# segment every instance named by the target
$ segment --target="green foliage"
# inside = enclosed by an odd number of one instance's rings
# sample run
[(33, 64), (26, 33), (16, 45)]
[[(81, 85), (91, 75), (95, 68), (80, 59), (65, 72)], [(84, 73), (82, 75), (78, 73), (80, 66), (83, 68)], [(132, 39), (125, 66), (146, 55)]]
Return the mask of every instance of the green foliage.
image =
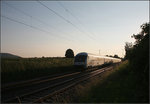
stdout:
[(73, 58), (21, 58), (19, 59), (1, 59), (1, 72), (2, 78), (1, 76), (2, 82), (2, 83), (7, 82), (15, 81), (20, 80), (24, 80), (33, 78), (42, 76), (49, 75), (57, 73), (62, 73), (68, 71), (73, 71)]
[(127, 59), (129, 59), (131, 63), (132, 67), (133, 66), (132, 70), (137, 73), (141, 73), (138, 75), (145, 76), (146, 76), (145, 78), (147, 78), (147, 76), (146, 75), (149, 71), (149, 30), (148, 32), (149, 27), (149, 23), (146, 23), (142, 25), (141, 26), (142, 31), (138, 34), (137, 35), (133, 35), (133, 37), (134, 37), (136, 41), (135, 40), (135, 44), (130, 50), (126, 50), (126, 55)]
[(131, 71), (137, 75), (140, 79), (139, 80), (141, 84), (141, 85), (138, 86), (144, 86), (144, 90), (142, 91), (147, 92), (145, 96), (149, 97), (148, 91), (149, 93), (149, 73), (148, 75), (149, 71), (149, 23), (146, 23), (142, 25), (141, 26), (142, 31), (136, 35), (134, 33), (132, 37), (133, 38), (135, 39), (135, 45), (133, 45), (133, 46), (128, 49), (130, 50), (126, 50), (126, 60), (127, 58), (130, 62)]
[(127, 42), (125, 46), (126, 56), (125, 54), (125, 59), (129, 62), (125, 64), (121, 64), (123, 65), (119, 67), (119, 70), (117, 70), (104, 80), (103, 81), (103, 82), (98, 85), (91, 87), (91, 89), (85, 94), (86, 95), (81, 97), (81, 102), (104, 103), (148, 103), (149, 101), (149, 23), (146, 23), (142, 25), (141, 26), (142, 31), (139, 34), (135, 35), (135, 34), (132, 36), (135, 40), (135, 44), (129, 43)]
[(115, 54), (114, 57), (115, 58), (119, 58), (119, 56)]
[(125, 50), (126, 52), (125, 59), (128, 59), (130, 56), (132, 52), (133, 46), (133, 44), (128, 42), (126, 42), (125, 45)]
[[(149, 101), (149, 97), (146, 95), (147, 93), (145, 89), (145, 86), (143, 86), (144, 82), (140, 82), (140, 77), (138, 77), (137, 73), (133, 73), (131, 70), (132, 67), (130, 67), (130, 62), (126, 61), (124, 63), (120, 65), (117, 69), (106, 78), (100, 81), (96, 86), (92, 86), (90, 90), (87, 91), (89, 92), (83, 92), (85, 93), (83, 97), (82, 95), (80, 98), (80, 103), (116, 103), (146, 103)], [(142, 87), (141, 85), (142, 83)]]
[(136, 45), (140, 44), (140, 42), (144, 39), (145, 35), (148, 35), (149, 33), (149, 23), (146, 23), (141, 25), (141, 29), (142, 29), (140, 33), (135, 35), (134, 33), (133, 36), (130, 36), (136, 40), (135, 43)]
[(66, 58), (74, 58), (74, 53), (72, 49), (67, 49), (65, 54)]

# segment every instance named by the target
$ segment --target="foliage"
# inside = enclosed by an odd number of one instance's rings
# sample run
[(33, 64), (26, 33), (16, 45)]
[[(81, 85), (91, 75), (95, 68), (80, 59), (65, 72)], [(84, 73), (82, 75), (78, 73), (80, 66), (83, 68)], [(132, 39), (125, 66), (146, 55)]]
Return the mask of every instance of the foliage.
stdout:
[(129, 60), (130, 62), (131, 72), (136, 74), (138, 77), (142, 87), (143, 86), (144, 86), (144, 90), (142, 91), (147, 92), (147, 95), (145, 96), (149, 96), (148, 91), (149, 93), (149, 83), (148, 85), (149, 81), (149, 23), (146, 23), (141, 25), (141, 30), (142, 28), (141, 32), (136, 35), (134, 33), (132, 37), (133, 38), (135, 39), (135, 44), (133, 46), (129, 45), (128, 46), (130, 47), (126, 48), (127, 46), (127, 45), (125, 46), (126, 54), (125, 58)]
[(65, 55), (67, 58), (74, 58), (74, 53), (72, 49), (67, 49)]
[(134, 44), (131, 48), (130, 46), (129, 49), (128, 48), (127, 50), (125, 45), (126, 53), (126, 58), (130, 60), (130, 61), (134, 67), (133, 69), (137, 72), (142, 73), (140, 74), (144, 74), (148, 73), (149, 61), (149, 30), (148, 32), (149, 27), (149, 23), (146, 23), (142, 25), (141, 26), (142, 31), (139, 34), (131, 36), (136, 40), (135, 42), (135, 46)]
[(74, 59), (72, 58), (58, 58), (60, 57), (52, 58), (48, 58), (44, 57), (46, 58), (29, 58), (11, 59), (1, 59), (1, 79), (2, 83), (14, 81), (21, 80), (25, 80), (42, 76), (55, 74), (57, 73), (61, 73), (69, 71), (73, 71), (73, 63)]
[[(149, 93), (145, 91), (145, 86), (141, 86), (141, 84), (143, 85), (144, 83), (139, 81), (140, 78), (134, 73), (132, 73), (128, 70), (131, 70), (130, 63), (129, 61), (125, 61), (118, 67), (111, 72), (113, 73), (107, 72), (110, 73), (107, 77), (104, 78), (98, 82), (94, 86), (90, 86), (90, 87), (87, 91), (87, 86), (81, 90), (80, 90), (81, 92), (79, 94), (80, 101), (78, 102), (83, 103), (120, 103), (147, 103), (149, 99), (149, 97), (145, 94)], [(101, 77), (103, 77), (102, 75)]]
[(117, 70), (105, 79), (95, 86), (92, 86), (88, 91), (85, 87), (86, 90), (83, 95), (80, 96), (80, 103), (87, 103), (85, 102), (92, 103), (90, 102), (95, 103), (148, 103), (149, 101), (149, 23), (144, 23), (146, 24), (141, 25), (141, 29), (142, 29), (140, 33), (136, 35), (135, 34), (131, 37), (135, 39), (135, 41), (134, 46), (132, 43), (126, 42), (125, 49), (126, 53), (125, 58), (127, 63), (123, 63), (118, 69), (120, 70)]
[(125, 44), (125, 48), (126, 54), (125, 59), (128, 59), (130, 56), (132, 52), (133, 46), (132, 41), (131, 43), (127, 42)]
[(107, 57), (117, 58), (121, 59), (121, 57), (119, 57), (116, 53), (114, 56), (110, 55), (104, 55)]
[(148, 35), (149, 33), (149, 23), (146, 23), (141, 25), (141, 29), (142, 29), (140, 33), (136, 34), (138, 35), (133, 34), (133, 36), (130, 36), (136, 40), (135, 43), (136, 45), (140, 44), (140, 42), (144, 39), (145, 35)]
[(115, 58), (119, 58), (119, 56), (115, 54), (113, 57)]

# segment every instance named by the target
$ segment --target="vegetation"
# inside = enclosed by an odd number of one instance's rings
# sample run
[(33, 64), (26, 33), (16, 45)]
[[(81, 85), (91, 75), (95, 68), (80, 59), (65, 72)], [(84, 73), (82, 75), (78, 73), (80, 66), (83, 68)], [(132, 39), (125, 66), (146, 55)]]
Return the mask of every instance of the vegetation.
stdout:
[(149, 99), (147, 95), (149, 93), (144, 89), (147, 87), (143, 86), (144, 83), (139, 81), (140, 78), (135, 73), (131, 73), (130, 70), (131, 70), (130, 63), (129, 61), (125, 61), (124, 63), (120, 65), (120, 66), (110, 73), (111, 72), (107, 72), (110, 74), (106, 77), (101, 79), (102, 80), (97, 80), (97, 82), (92, 82), (92, 86), (88, 85), (90, 86), (86, 85), (89, 88), (83, 87), (83, 88), (78, 90), (80, 90), (78, 94), (80, 99), (79, 100), (80, 103), (117, 103), (144, 103), (148, 102)]
[(119, 58), (119, 56), (115, 54), (114, 57), (115, 58)]
[(74, 53), (72, 49), (67, 49), (65, 54), (66, 58), (74, 58)]
[[(132, 72), (137, 74), (138, 78), (139, 76), (139, 81), (144, 84), (141, 86), (145, 86), (145, 90), (143, 90), (149, 92), (149, 23), (146, 23), (142, 25), (141, 26), (142, 31), (136, 35), (134, 33), (132, 37), (133, 38), (136, 40), (134, 45), (130, 45), (130, 47), (126, 45), (125, 47), (126, 51), (126, 54), (125, 59), (127, 59), (131, 62)], [(149, 96), (148, 94), (147, 96)]]
[(149, 23), (146, 23), (142, 25), (141, 26), (142, 31), (139, 34), (135, 35), (135, 34), (131, 37), (134, 38), (136, 40), (134, 44), (130, 43), (127, 42), (125, 46), (126, 55), (125, 56), (124, 63), (120, 64), (122, 65), (118, 67), (117, 70), (112, 73), (106, 78), (97, 82), (94, 86), (94, 84), (90, 84), (93, 85), (87, 88), (88, 85), (87, 85), (81, 89), (79, 89), (79, 95), (78, 93), (80, 100), (78, 101), (84, 103), (88, 102), (97, 103), (148, 103), (149, 101)]
[[(85, 87), (83, 87), (75, 91), (78, 91), (78, 98), (79, 98), (78, 102), (83, 103), (87, 102), (98, 103), (148, 103), (149, 101), (149, 23), (146, 23), (142, 25), (141, 26), (142, 31), (138, 34), (137, 35), (133, 34), (132, 38), (136, 39), (134, 44), (127, 42), (126, 41), (125, 49), (126, 53), (124, 61), (118, 68), (101, 80), (94, 80), (94, 84), (85, 85)], [(21, 79), (32, 78), (30, 77), (40, 76), (57, 72), (62, 72), (67, 71), (73, 68), (71, 68), (73, 64), (73, 58), (40, 58), (34, 59), (30, 58), (28, 59), (4, 59), (1, 64), (2, 68), (1, 73), (2, 71), (2, 80), (3, 82), (16, 80), (20, 78)], [(66, 53), (68, 53), (67, 50)]]
[(59, 58), (27, 58), (9, 59), (5, 59), (7, 58), (1, 59), (1, 75), (2, 75), (1, 79), (2, 83), (10, 82), (14, 81), (23, 80), (29, 79), (42, 76), (49, 75), (57, 73), (67, 72), (70, 71), (74, 71), (75, 69), (73, 67), (73, 58), (61, 58), (57, 57)]
[(110, 55), (105, 55), (108, 57), (117, 58), (121, 59), (123, 58), (119, 57), (116, 53), (114, 56)]

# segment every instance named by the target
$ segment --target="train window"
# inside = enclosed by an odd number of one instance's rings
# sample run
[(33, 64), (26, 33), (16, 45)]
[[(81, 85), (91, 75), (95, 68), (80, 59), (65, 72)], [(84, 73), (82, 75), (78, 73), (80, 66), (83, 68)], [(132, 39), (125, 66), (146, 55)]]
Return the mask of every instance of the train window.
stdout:
[(85, 61), (87, 57), (88, 56), (82, 55), (77, 56), (75, 58), (75, 62), (85, 62)]

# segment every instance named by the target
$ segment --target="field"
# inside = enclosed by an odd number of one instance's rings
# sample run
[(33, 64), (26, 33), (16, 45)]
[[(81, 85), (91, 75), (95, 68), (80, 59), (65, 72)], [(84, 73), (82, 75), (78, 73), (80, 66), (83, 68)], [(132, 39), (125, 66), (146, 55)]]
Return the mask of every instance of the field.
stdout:
[(52, 75), (53, 74), (66, 72), (70, 71), (74, 71), (73, 64), (74, 59), (72, 58), (65, 58), (55, 57), (53, 58), (27, 58), (9, 59), (1, 59), (1, 79), (2, 83), (17, 81), (25, 80), (34, 78), (48, 75)]

